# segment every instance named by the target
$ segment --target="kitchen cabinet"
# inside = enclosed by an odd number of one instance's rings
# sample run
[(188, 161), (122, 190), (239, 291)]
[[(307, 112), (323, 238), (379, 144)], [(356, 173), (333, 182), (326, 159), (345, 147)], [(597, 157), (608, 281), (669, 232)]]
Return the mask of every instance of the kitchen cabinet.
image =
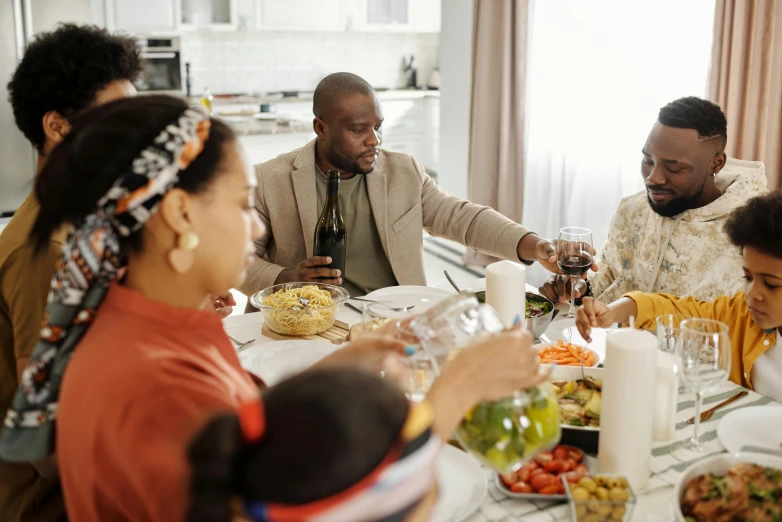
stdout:
[(262, 30), (305, 31), (342, 31), (346, 30), (345, 5), (344, 0), (257, 0), (257, 25)]
[(348, 6), (353, 7), (348, 12), (348, 17), (352, 15), (356, 20), (350, 24), (358, 31), (373, 32), (440, 32), (441, 0), (345, 0)]
[(290, 152), (305, 145), (315, 137), (314, 132), (309, 133), (276, 134), (266, 135), (243, 135), (238, 138), (243, 147), (248, 158), (252, 165), (265, 162), (275, 158), (280, 155)]
[(176, 32), (179, 28), (180, 0), (105, 0), (107, 28), (111, 31), (123, 30), (133, 34), (156, 33), (164, 34)]
[(237, 12), (236, 0), (180, 0), (181, 4), (181, 28), (185, 30), (202, 28), (232, 30), (236, 28)]

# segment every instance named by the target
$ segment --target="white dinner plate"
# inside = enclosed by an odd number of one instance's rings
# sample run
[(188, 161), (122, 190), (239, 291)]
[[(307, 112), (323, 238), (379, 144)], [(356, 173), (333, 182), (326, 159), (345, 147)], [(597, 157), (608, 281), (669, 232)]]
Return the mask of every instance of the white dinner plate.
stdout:
[(574, 344), (581, 346), (585, 346), (596, 353), (598, 357), (598, 364), (604, 361), (606, 356), (606, 340), (607, 334), (610, 330), (599, 328), (593, 328), (590, 336), (592, 341), (588, 343), (580, 334), (575, 326), (564, 328), (559, 338), (566, 341), (570, 340)]
[(430, 522), (461, 522), (467, 518), (479, 508), (487, 492), (487, 486), (486, 477), (481, 467), (475, 459), (463, 451), (447, 444), (443, 448), (437, 460), (437, 475), (439, 487), (439, 497), (431, 516)]
[(729, 453), (738, 453), (742, 447), (748, 446), (776, 451), (782, 450), (782, 407), (766, 406), (756, 406), (737, 409), (725, 415), (718, 424), (717, 435), (719, 440)]
[(322, 341), (298, 340), (288, 340), (261, 344), (249, 348), (239, 354), (240, 360), (244, 369), (260, 377), (267, 385), (271, 386), (288, 377), (307, 369), (339, 348), (337, 345)]
[(390, 306), (400, 308), (414, 306), (409, 312), (411, 314), (416, 314), (424, 312), (446, 298), (455, 295), (453, 291), (446, 290), (432, 287), (420, 286), (397, 286), (377, 290), (366, 295), (366, 299), (387, 302)]

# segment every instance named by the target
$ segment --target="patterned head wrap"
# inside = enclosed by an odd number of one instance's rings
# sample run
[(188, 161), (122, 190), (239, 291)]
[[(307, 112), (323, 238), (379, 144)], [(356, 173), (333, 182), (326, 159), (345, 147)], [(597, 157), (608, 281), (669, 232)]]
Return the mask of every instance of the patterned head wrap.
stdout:
[[(377, 467), (354, 485), (329, 497), (298, 505), (261, 502), (245, 499), (242, 504), (242, 514), (254, 522), (357, 522), (369, 520), (381, 520), (385, 522), (402, 522), (430, 490), (435, 480), (435, 463), (440, 450), (440, 440), (432, 432), (433, 413), (429, 403), (422, 402), (417, 404), (411, 404), (406, 421), (400, 433), (384, 459)], [(240, 423), (246, 440), (251, 443), (260, 439), (265, 429), (262, 406), (259, 402), (242, 407), (239, 413)]]
[(72, 352), (90, 325), (110, 286), (126, 263), (119, 240), (137, 232), (157, 210), (164, 196), (177, 182), (180, 174), (201, 152), (209, 134), (210, 123), (208, 114), (198, 106), (187, 109), (161, 132), (133, 161), (128, 171), (121, 175), (105, 195), (98, 201), (96, 210), (74, 226), (63, 248), (52, 280), (40, 336), (5, 419), (0, 441), (0, 459), (12, 461), (37, 461), (48, 457), (53, 450), (55, 421), (61, 381)]

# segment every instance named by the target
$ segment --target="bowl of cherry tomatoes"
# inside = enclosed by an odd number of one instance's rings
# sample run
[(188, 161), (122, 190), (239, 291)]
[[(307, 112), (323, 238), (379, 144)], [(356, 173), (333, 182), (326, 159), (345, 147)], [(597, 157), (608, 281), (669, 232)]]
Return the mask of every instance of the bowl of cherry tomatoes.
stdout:
[(504, 494), (510, 497), (528, 499), (566, 500), (566, 494), (562, 476), (566, 474), (573, 474), (568, 476), (588, 475), (596, 466), (596, 459), (586, 456), (582, 450), (572, 446), (558, 445), (552, 451), (541, 453), (523, 465), (515, 472), (504, 474), (497, 474), (495, 479), (498, 489)]

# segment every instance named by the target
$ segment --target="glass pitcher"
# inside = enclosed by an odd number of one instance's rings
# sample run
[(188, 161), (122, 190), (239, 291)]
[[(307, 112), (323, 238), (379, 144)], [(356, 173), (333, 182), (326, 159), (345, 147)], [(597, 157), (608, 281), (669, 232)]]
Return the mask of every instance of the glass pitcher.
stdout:
[[(558, 403), (547, 382), (535, 388), (516, 392), (511, 396), (498, 401), (479, 403), (470, 410), (457, 428), (455, 436), (459, 443), (487, 465), (500, 473), (515, 471), (527, 461), (539, 453), (553, 448), (560, 441), (561, 431)], [(502, 322), (492, 307), (479, 303), (474, 294), (463, 292), (440, 303), (412, 321), (409, 326), (442, 369), (456, 357), (460, 350), (488, 337), (496, 336), (504, 330)]]

